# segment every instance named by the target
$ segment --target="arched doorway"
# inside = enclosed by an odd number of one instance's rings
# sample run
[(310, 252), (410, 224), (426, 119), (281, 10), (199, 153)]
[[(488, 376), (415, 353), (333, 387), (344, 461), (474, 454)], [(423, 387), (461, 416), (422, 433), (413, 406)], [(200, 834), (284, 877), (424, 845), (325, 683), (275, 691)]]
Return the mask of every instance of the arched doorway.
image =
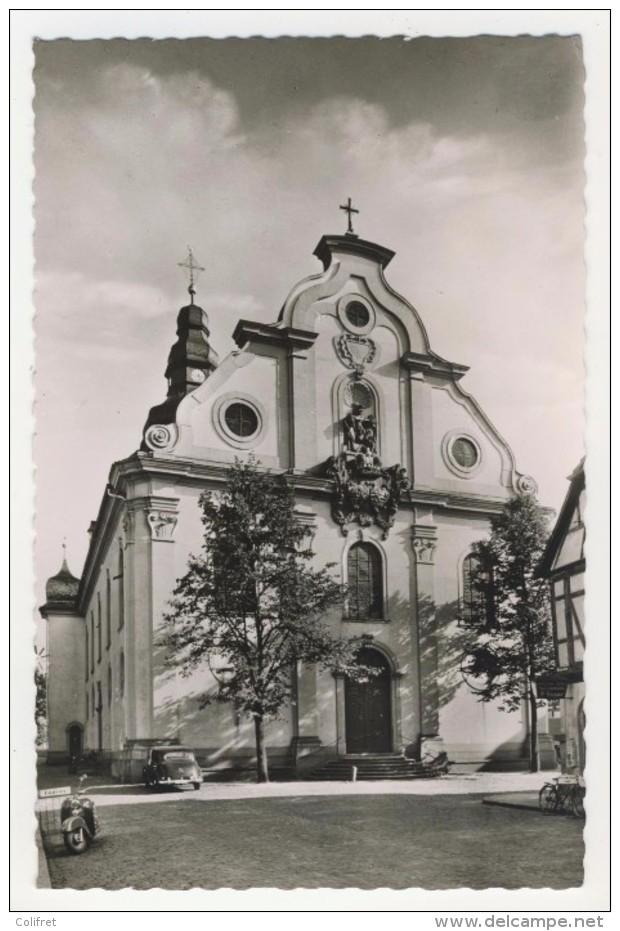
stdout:
[(81, 725), (77, 723), (72, 723), (67, 729), (68, 751), (69, 757), (74, 757), (78, 756), (82, 753), (83, 745), (83, 729)]
[(377, 674), (361, 682), (345, 679), (345, 713), (346, 753), (375, 753), (390, 752), (392, 747), (391, 698), (391, 677), (389, 664), (384, 656), (375, 649), (365, 648), (358, 653), (359, 661), (364, 665), (377, 670)]

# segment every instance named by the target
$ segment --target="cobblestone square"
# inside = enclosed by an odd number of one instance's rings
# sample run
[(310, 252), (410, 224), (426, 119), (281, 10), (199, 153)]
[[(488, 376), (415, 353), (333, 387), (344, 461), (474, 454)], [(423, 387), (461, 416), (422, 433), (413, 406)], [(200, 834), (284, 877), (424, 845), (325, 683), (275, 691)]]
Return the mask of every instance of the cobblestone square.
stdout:
[(304, 794), (300, 785), (299, 794), (273, 797), (212, 798), (206, 786), (198, 793), (151, 795), (122, 799), (109, 799), (98, 809), (104, 830), (88, 853), (73, 857), (57, 846), (48, 859), (53, 888), (164, 889), (277, 887), (282, 888), (411, 888), (571, 888), (583, 884), (582, 823), (567, 817), (546, 817), (537, 812), (483, 805), (481, 795), (351, 794)]

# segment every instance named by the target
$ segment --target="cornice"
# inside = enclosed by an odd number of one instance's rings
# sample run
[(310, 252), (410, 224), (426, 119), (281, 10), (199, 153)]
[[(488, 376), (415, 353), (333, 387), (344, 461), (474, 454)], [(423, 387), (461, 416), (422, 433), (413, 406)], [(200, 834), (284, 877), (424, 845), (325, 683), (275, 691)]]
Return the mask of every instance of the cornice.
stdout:
[(267, 344), (266, 345), (283, 347), (293, 352), (297, 352), (310, 349), (318, 337), (318, 333), (311, 331), (277, 325), (271, 325), (241, 319), (237, 324), (233, 333), (233, 338), (239, 347), (243, 347), (248, 342)]
[[(80, 616), (89, 600), (96, 583), (96, 573), (107, 551), (123, 510), (133, 511), (147, 505), (161, 509), (166, 507), (165, 501), (156, 495), (130, 497), (129, 490), (137, 482), (163, 478), (170, 482), (203, 489), (208, 482), (216, 486), (225, 484), (230, 466), (228, 463), (205, 462), (199, 460), (174, 458), (165, 453), (139, 451), (126, 459), (114, 463), (111, 469), (109, 489), (114, 496), (104, 493), (97, 519), (92, 524), (90, 545), (81, 578), (76, 603), (76, 613)], [(418, 489), (414, 486), (399, 506), (399, 511), (410, 512), (417, 506), (431, 507), (446, 513), (453, 511), (487, 516), (500, 513), (505, 503), (505, 498), (492, 498), (456, 492), (441, 492), (423, 489)], [(298, 493), (312, 498), (329, 500), (333, 493), (333, 480), (311, 474), (292, 471), (283, 473)], [(171, 510), (177, 509), (172, 499), (167, 497)]]
[(313, 253), (322, 263), (325, 270), (330, 266), (332, 259), (332, 253), (347, 253), (371, 259), (378, 263), (382, 268), (386, 267), (394, 256), (395, 252), (378, 244), (361, 239), (354, 235), (349, 234), (344, 236), (334, 235), (324, 235), (319, 242)]
[(407, 352), (401, 358), (401, 364), (410, 371), (415, 372), (420, 372), (426, 375), (435, 375), (449, 378), (456, 381), (469, 371), (469, 367), (458, 363), (452, 363), (435, 355), (428, 355), (412, 352)]
[(83, 616), (78, 609), (76, 602), (73, 605), (53, 602), (47, 602), (39, 608), (39, 612), (45, 620), (49, 620), (49, 618), (54, 616), (75, 617), (83, 620)]

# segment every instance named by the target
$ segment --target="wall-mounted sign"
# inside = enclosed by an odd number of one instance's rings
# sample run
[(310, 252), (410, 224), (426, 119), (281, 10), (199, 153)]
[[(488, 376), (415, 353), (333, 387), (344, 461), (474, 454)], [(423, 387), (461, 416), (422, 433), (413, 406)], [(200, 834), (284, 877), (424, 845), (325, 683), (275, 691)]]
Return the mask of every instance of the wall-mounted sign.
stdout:
[(565, 698), (567, 685), (568, 683), (566, 679), (556, 676), (551, 676), (547, 677), (537, 677), (536, 682), (537, 698), (546, 700), (553, 701)]

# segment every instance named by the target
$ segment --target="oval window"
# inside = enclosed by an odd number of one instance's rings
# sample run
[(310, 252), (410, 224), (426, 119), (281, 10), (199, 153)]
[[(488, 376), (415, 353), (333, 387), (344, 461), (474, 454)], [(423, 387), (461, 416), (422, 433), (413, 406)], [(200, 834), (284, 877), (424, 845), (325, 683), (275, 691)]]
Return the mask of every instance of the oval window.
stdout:
[(250, 406), (239, 402), (234, 402), (227, 407), (224, 416), (225, 423), (232, 434), (241, 438), (246, 438), (253, 435), (257, 432), (259, 425), (257, 414)]
[(347, 305), (345, 311), (347, 319), (352, 326), (360, 328), (363, 328), (367, 326), (370, 320), (370, 314), (365, 305), (358, 301), (353, 301)]

